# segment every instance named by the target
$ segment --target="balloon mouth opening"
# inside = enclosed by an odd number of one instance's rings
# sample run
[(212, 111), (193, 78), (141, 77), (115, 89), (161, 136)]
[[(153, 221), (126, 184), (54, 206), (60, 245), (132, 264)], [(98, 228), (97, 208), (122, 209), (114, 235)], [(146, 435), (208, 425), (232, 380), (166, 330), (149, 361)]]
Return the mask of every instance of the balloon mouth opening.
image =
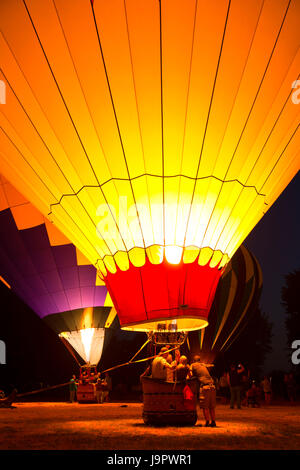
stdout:
[(163, 318), (152, 320), (151, 321), (147, 320), (140, 322), (133, 323), (122, 325), (121, 329), (128, 331), (143, 332), (165, 333), (169, 334), (183, 332), (187, 332), (202, 329), (207, 327), (208, 323), (207, 319), (196, 316), (194, 317), (183, 317)]
[(62, 332), (58, 336), (66, 340), (67, 340), (74, 349), (84, 361), (87, 364), (97, 364), (100, 360), (103, 348), (104, 338), (105, 333), (104, 328), (95, 328), (85, 328), (78, 330), (74, 331)]

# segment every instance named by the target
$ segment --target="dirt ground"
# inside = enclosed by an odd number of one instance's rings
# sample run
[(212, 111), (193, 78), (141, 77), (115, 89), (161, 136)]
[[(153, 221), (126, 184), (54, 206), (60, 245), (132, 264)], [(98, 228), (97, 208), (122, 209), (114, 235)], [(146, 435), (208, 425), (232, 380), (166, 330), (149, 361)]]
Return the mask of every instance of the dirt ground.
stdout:
[(243, 449), (254, 450), (300, 450), (300, 405), (275, 406), (256, 408), (230, 409), (226, 405), (217, 406), (217, 428), (204, 428), (202, 415), (196, 426), (186, 427), (151, 427), (144, 424), (142, 418), (142, 403), (107, 403), (103, 404), (39, 403), (16, 403), (14, 409), (0, 409), (0, 450), (149, 450), (239, 450)]

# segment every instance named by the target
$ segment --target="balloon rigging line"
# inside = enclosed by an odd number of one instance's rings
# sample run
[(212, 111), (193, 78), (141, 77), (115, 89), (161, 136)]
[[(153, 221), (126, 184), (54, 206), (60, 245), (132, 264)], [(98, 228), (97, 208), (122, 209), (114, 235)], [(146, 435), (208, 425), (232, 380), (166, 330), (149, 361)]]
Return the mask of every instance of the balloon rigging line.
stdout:
[[(133, 360), (146, 345), (150, 340), (148, 338), (147, 340), (144, 344), (134, 356), (127, 362), (102, 371), (100, 373), (102, 374), (130, 364), (133, 364), (142, 362), (147, 361), (153, 359), (158, 356), (157, 355), (157, 354), (153, 356), (134, 361)], [(19, 394), (17, 394), (17, 398), (18, 398), (35, 394), (42, 392), (59, 388), (69, 385), (71, 382), (69, 381), (65, 383), (52, 386), (43, 388), (36, 390)], [(180, 347), (175, 347), (166, 351), (165, 353), (168, 353), (175, 350), (179, 348)]]
[(17, 398), (18, 398), (30, 395), (35, 394), (46, 391), (53, 389), (54, 389), (69, 385), (70, 383), (71, 382), (67, 382), (65, 383), (56, 385), (48, 387), (43, 388), (29, 392), (21, 393), (22, 394), (17, 394)]
[[(103, 373), (119, 368), (130, 364), (134, 364), (151, 360), (158, 356), (157, 354), (156, 354), (152, 356), (134, 361), (133, 362), (133, 358), (137, 356), (137, 355), (150, 340), (147, 340), (147, 341), (142, 347), (133, 357), (130, 361), (126, 362), (127, 363), (120, 364), (111, 368), (110, 368), (100, 372)], [(165, 354), (169, 353), (174, 350), (179, 349), (179, 346), (176, 346), (176, 347), (169, 349), (163, 353)]]
[(145, 346), (149, 343), (150, 339), (147, 339), (146, 341), (142, 346), (134, 355), (130, 360), (129, 362), (130, 364), (133, 360)]

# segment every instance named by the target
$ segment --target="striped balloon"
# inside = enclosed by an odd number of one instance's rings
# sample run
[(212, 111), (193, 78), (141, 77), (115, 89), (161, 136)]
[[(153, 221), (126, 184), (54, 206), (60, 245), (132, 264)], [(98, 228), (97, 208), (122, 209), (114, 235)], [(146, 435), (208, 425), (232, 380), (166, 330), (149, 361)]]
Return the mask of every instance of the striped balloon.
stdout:
[(194, 354), (200, 354), (203, 361), (207, 363), (213, 362), (219, 354), (227, 350), (246, 326), (252, 312), (254, 312), (258, 304), (262, 288), (262, 273), (258, 262), (252, 254), (242, 245), (233, 257), (227, 267), (220, 281), (210, 313), (209, 320), (209, 325), (204, 329), (197, 331), (190, 332), (188, 338), (190, 350)]

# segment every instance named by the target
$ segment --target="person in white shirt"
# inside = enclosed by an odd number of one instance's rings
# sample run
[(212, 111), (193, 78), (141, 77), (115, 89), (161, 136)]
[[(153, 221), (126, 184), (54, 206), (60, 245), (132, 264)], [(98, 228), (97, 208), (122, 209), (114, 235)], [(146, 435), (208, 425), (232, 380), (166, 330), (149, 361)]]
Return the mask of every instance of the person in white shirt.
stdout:
[(167, 370), (169, 369), (173, 370), (176, 368), (176, 364), (172, 363), (171, 365), (167, 360), (168, 356), (168, 349), (167, 347), (163, 347), (160, 351), (159, 355), (155, 357), (152, 363), (152, 378), (156, 379), (167, 380)]

